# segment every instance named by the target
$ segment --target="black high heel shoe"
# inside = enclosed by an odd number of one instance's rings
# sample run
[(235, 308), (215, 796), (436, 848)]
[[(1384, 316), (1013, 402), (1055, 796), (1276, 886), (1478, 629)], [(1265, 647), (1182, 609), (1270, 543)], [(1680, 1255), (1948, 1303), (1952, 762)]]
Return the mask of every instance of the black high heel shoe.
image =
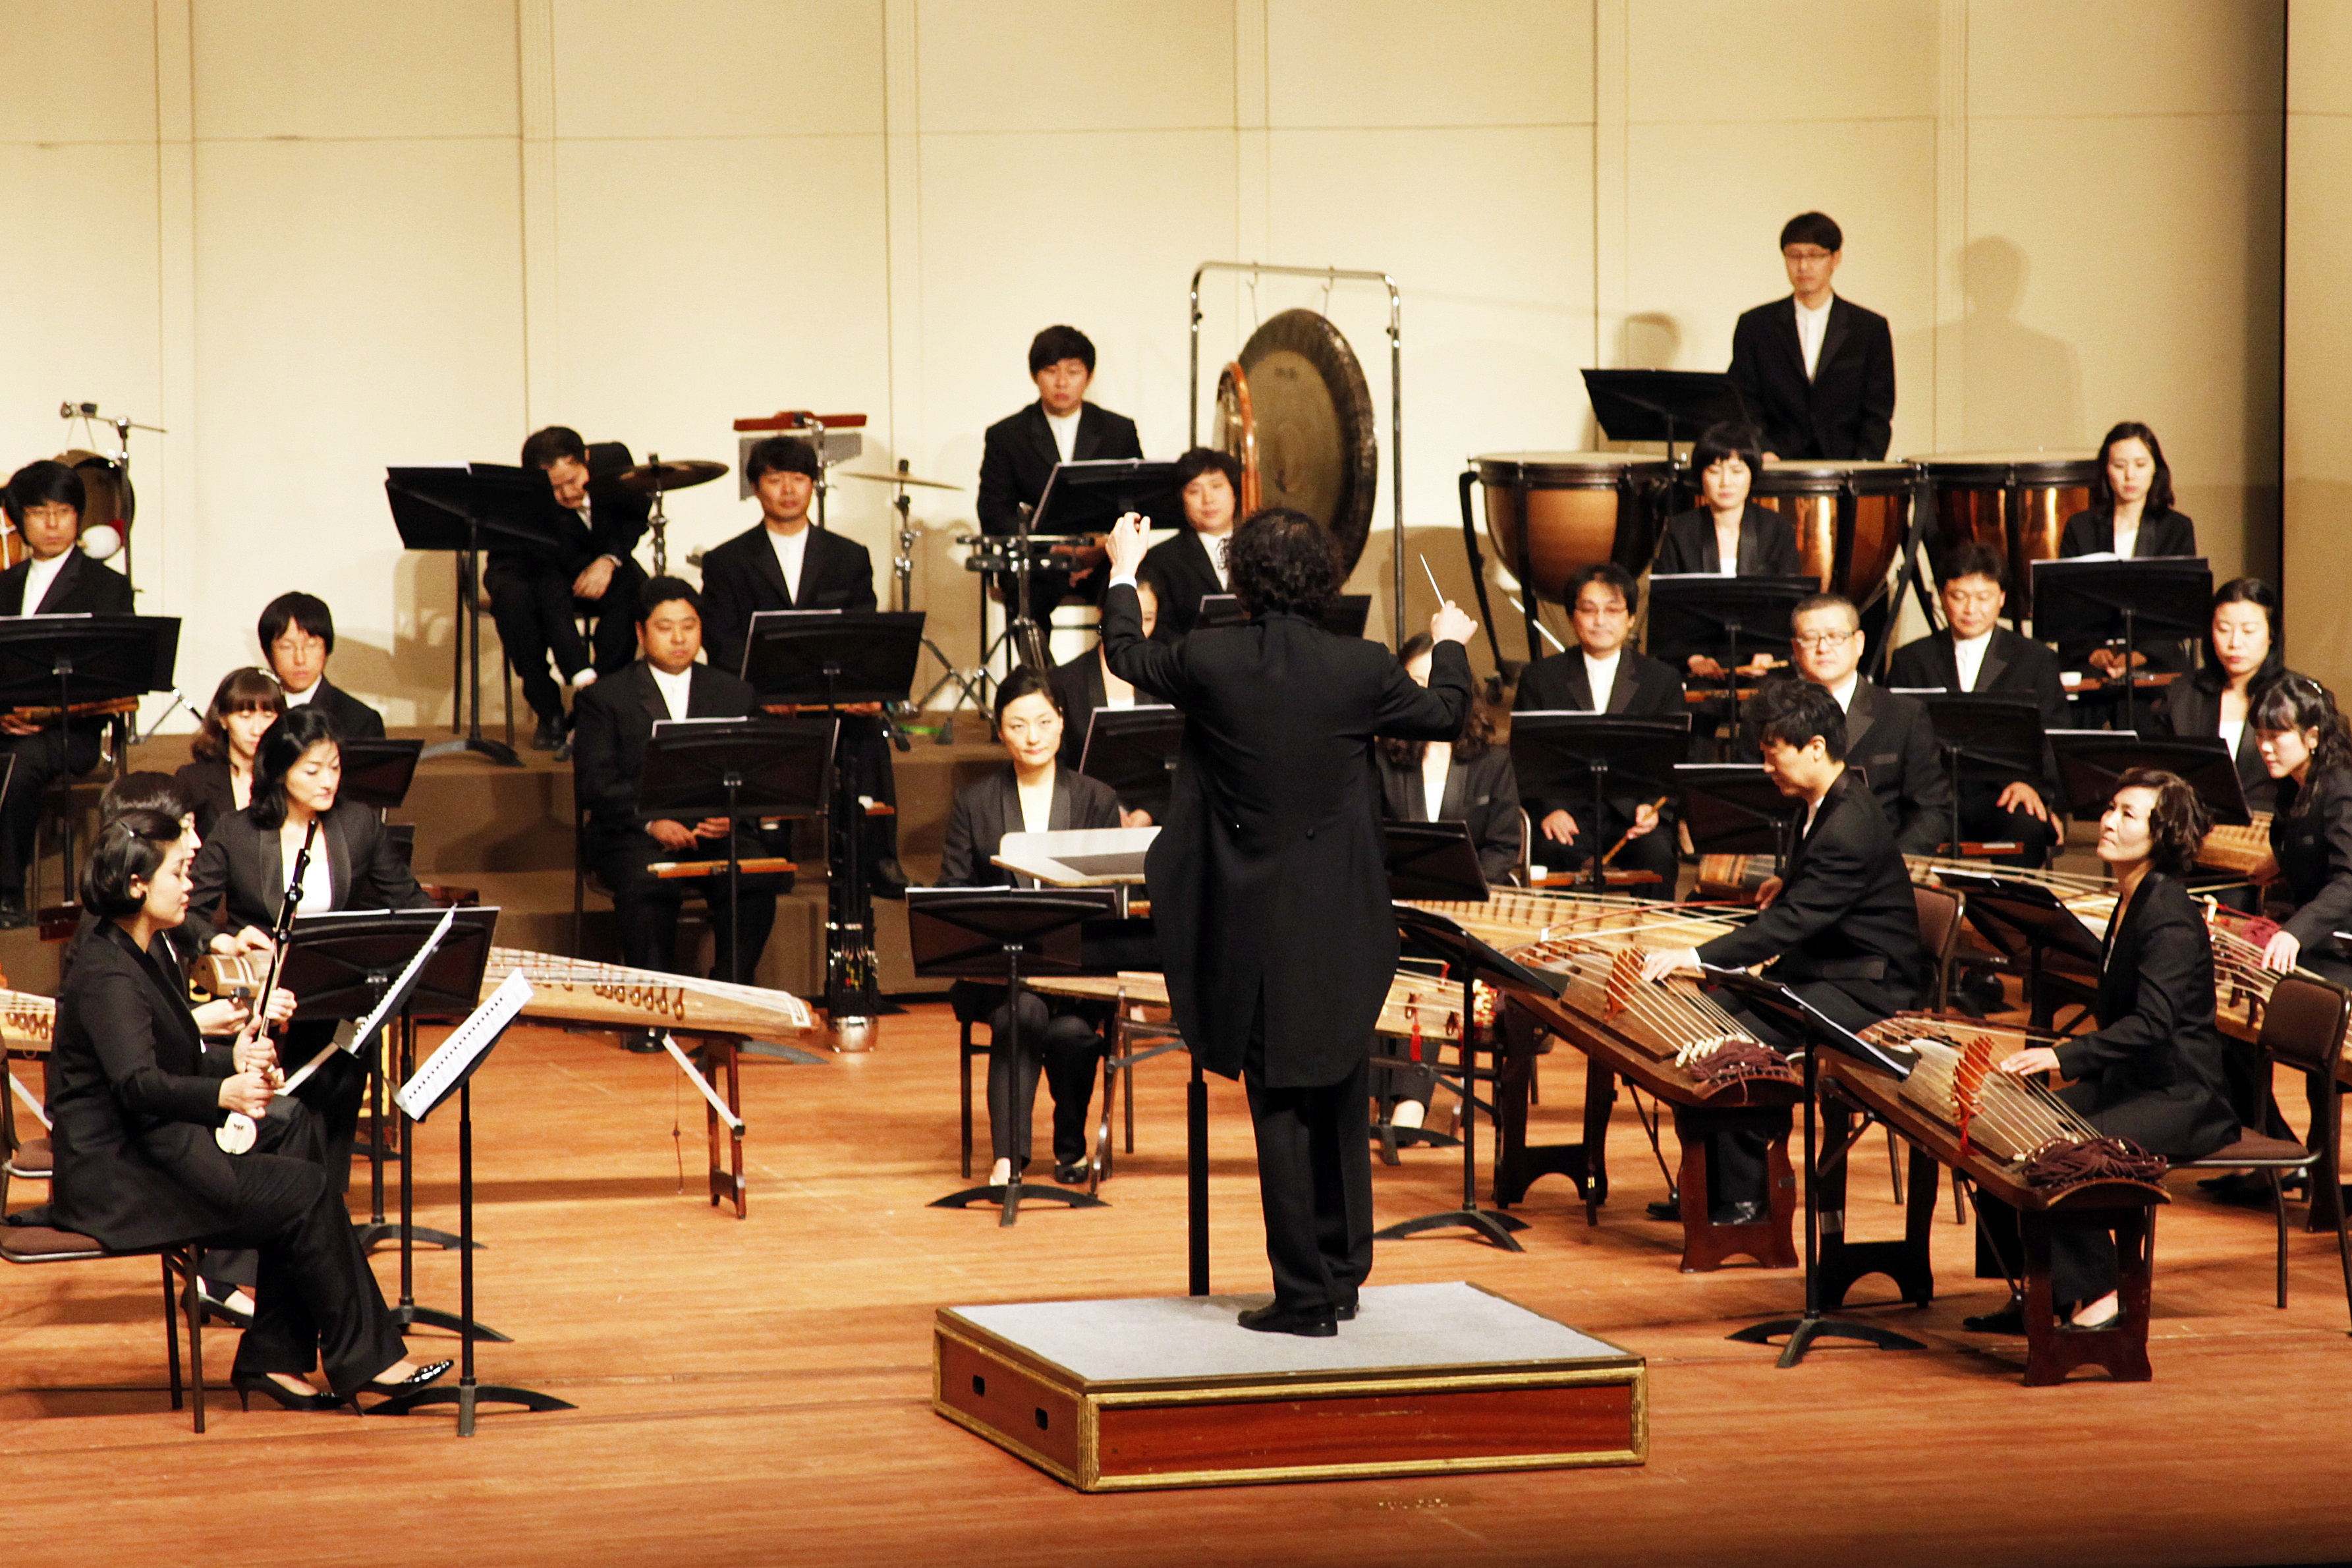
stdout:
[(323, 1412), (336, 1408), (341, 1402), (331, 1395), (296, 1393), (278, 1382), (271, 1375), (233, 1374), (231, 1385), (239, 1397), (241, 1410), (250, 1410), (249, 1398), (255, 1393), (262, 1394), (287, 1409), (308, 1412)]
[(362, 1384), (353, 1394), (366, 1393), (388, 1395), (396, 1395), (414, 1392), (431, 1384), (447, 1373), (456, 1364), (453, 1360), (446, 1359), (422, 1365), (406, 1378), (394, 1383), (373, 1381)]

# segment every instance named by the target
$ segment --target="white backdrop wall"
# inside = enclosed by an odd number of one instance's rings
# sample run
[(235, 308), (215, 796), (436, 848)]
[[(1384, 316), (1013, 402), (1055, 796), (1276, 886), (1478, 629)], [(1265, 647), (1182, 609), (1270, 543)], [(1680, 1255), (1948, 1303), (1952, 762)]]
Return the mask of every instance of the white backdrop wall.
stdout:
[[(257, 607), (293, 585), (323, 594), (339, 612), (338, 678), (409, 722), (446, 720), (454, 603), (446, 559), (401, 552), (381, 499), (386, 463), (509, 458), (530, 427), (556, 420), (665, 456), (733, 458), (732, 418), (791, 406), (869, 414), (867, 460), (971, 483), (984, 425), (1026, 402), (1025, 342), (1051, 321), (1082, 325), (1101, 349), (1097, 400), (1138, 418), (1148, 453), (1173, 456), (1186, 436), (1187, 278), (1205, 258), (1385, 268), (1404, 289), (1406, 519), (1451, 592), (1465, 591), (1453, 480), (1471, 453), (1593, 440), (1577, 370), (1591, 363), (1720, 367), (1737, 311), (1785, 291), (1772, 239), (1790, 213), (1820, 205), (1848, 230), (1843, 291), (1893, 319), (1901, 383), (1895, 451), (2083, 444), (2123, 416), (2156, 425), (2218, 572), (2273, 565), (2277, 511), (2284, 20), (2262, 0), (0, 0), (0, 171), (16, 221), (0, 266), (0, 452), (10, 464), (60, 448), (59, 398), (90, 399), (171, 431), (135, 437), (142, 607), (187, 616), (181, 674), (192, 695), (250, 656)], [(915, 595), (959, 659), (973, 649), (973, 592), (949, 543), (970, 521), (970, 492), (921, 494)], [(1323, 299), (1319, 284), (1210, 289), (1202, 358), (1222, 363), (1263, 314)], [(755, 521), (730, 480), (675, 499), (674, 558)], [(1330, 301), (1385, 409), (1389, 382), (1379, 295), (1340, 288)], [(851, 481), (834, 496), (833, 522), (889, 563), (886, 495)], [(1358, 574), (1387, 622), (1386, 451), (1376, 537)], [(1428, 613), (1416, 567), (1406, 611)]]

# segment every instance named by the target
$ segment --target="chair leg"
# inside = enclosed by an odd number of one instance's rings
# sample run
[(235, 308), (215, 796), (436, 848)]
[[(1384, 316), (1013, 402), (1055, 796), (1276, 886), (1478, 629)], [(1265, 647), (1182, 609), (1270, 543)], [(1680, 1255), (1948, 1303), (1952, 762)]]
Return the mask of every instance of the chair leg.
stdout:
[(516, 745), (516, 737), (513, 699), (513, 668), (510, 658), (501, 646), (502, 673), (502, 692), (505, 719), (506, 742), (510, 750)]
[(1898, 1139), (1893, 1125), (1888, 1125), (1885, 1129), (1889, 1160), (1893, 1201), (1899, 1205), (1905, 1202), (1904, 1164)]
[(2273, 1171), (2272, 1184), (2276, 1230), (2276, 1300), (2278, 1309), (2284, 1310), (2288, 1306), (2288, 1279), (2287, 1232), (2284, 1183), (2288, 1173), (2283, 1170)]
[(175, 1411), (184, 1407), (184, 1396), (175, 1280), (170, 1252), (166, 1250), (160, 1255), (163, 1293), (163, 1324), (165, 1330), (170, 1384), (171, 1407)]
[(964, 1020), (960, 1026), (959, 1061), (960, 1067), (961, 1146), (961, 1174), (967, 1179), (971, 1175), (973, 1147), (973, 1123), (971, 1068), (971, 1024)]

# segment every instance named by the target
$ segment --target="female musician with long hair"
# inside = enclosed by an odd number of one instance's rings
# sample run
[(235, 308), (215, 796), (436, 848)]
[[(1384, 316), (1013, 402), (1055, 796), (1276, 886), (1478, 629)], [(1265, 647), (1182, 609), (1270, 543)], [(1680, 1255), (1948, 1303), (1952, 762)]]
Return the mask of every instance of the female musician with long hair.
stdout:
[(2238, 783), (2246, 791), (2246, 805), (2254, 811), (2269, 811), (2277, 794), (2246, 718), (2252, 709), (2254, 693), (2285, 667), (2285, 645), (2279, 636), (2279, 591), (2258, 577), (2234, 577), (2213, 591), (2213, 616), (2205, 628), (2205, 667), (2171, 683), (2156, 707), (2156, 729), (2166, 735), (2219, 735), (2238, 763)]
[[(320, 1168), (320, 1126), (297, 1108), (271, 1114), (275, 1080), (267, 1042), (247, 1037), (230, 1050), (205, 1049), (178, 971), (156, 942), (186, 918), (193, 841), (173, 816), (133, 809), (106, 824), (83, 873), (81, 899), (102, 924), (78, 953), (58, 996), (48, 1100), (55, 1151), (53, 1220), (121, 1251), (200, 1239), (260, 1254), (255, 1312), (236, 1354), (232, 1384), (245, 1400), (257, 1393), (292, 1409), (329, 1409), (365, 1390), (392, 1394), (433, 1382), (451, 1366), (447, 1360), (421, 1368), (409, 1361), (338, 1192)], [(213, 1132), (230, 1110), (255, 1118), (259, 1136), (251, 1152), (234, 1157), (218, 1147)], [(331, 1393), (323, 1395), (307, 1379), (322, 1363)]]
[[(2126, 421), (2115, 425), (2102, 439), (2091, 486), (2091, 506), (2067, 519), (2058, 552), (2063, 559), (2107, 553), (2125, 558), (2193, 556), (2198, 552), (2192, 519), (2175, 509), (2172, 477), (2156, 434), (2144, 422)], [(2176, 643), (2151, 643), (2138, 649), (2139, 661), (2158, 668), (2179, 668), (2187, 651)], [(2089, 663), (2109, 677), (2120, 675), (2123, 666), (2120, 649), (2102, 647), (2090, 651)]]
[(2300, 965), (2338, 984), (2352, 984), (2352, 963), (2336, 951), (2331, 935), (2352, 922), (2352, 731), (2330, 691), (2305, 675), (2284, 671), (2258, 689), (2247, 721), (2278, 795), (2270, 827), (2271, 858), (2252, 875), (2292, 905), (2294, 912), (2267, 943), (2263, 962), (2282, 973)]
[[(2055, 1072), (2069, 1081), (2057, 1094), (2099, 1131), (2175, 1160), (2200, 1158), (2235, 1139), (2240, 1125), (2224, 1097), (2224, 1047), (2215, 1025), (2214, 968), (2210, 935), (2183, 881), (2210, 823), (2191, 786), (2170, 773), (2135, 767), (2122, 774), (2101, 819), (2097, 853), (2117, 882), (2117, 901), (2107, 928), (2096, 1005), (2097, 1030), (2048, 1047), (2033, 1046), (2000, 1061), (1999, 1070), (2019, 1076)], [(2051, 1237), (2053, 1293), (2076, 1327), (2100, 1327), (2117, 1316), (2117, 1261), (2112, 1233), (2095, 1223), (2058, 1223)], [(2022, 1253), (2016, 1211), (1980, 1193), (1979, 1276), (2017, 1278)], [(2015, 1298), (2000, 1312), (1967, 1319), (1967, 1327), (1983, 1331), (2022, 1332), (2022, 1300)]]
[(278, 679), (265, 669), (249, 667), (233, 670), (220, 681), (190, 748), (196, 760), (182, 767), (174, 776), (194, 814), (199, 835), (209, 837), (221, 816), (247, 808), (252, 798), (255, 756), (262, 736), (288, 708)]
[[(1483, 709), (1474, 706), (1460, 735), (1451, 741), (1377, 740), (1374, 753), (1383, 816), (1400, 820), (1429, 822), (1460, 820), (1466, 824), (1485, 877), (1491, 886), (1515, 882), (1523, 847), (1520, 803), (1507, 750), (1497, 743), (1495, 721)], [(1400, 661), (1417, 684), (1427, 686), (1433, 658), (1433, 643), (1425, 631), (1412, 636), (1399, 651)]]

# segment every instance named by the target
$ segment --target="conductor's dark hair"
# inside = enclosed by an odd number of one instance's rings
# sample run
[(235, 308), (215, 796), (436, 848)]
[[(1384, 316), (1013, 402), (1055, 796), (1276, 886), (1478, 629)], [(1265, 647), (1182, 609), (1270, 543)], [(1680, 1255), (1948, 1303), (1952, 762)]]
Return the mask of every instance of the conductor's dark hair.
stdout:
[(803, 474), (814, 480), (822, 478), (822, 467), (815, 447), (808, 440), (784, 436), (772, 436), (756, 444), (744, 461), (745, 482), (755, 487), (766, 473), (783, 472)]
[[(1454, 742), (1455, 758), (1465, 763), (1475, 761), (1487, 751), (1497, 740), (1497, 726), (1492, 713), (1481, 702), (1474, 701), (1465, 716), (1464, 727)], [(1416, 766), (1425, 753), (1427, 742), (1381, 736), (1376, 742), (1382, 754), (1400, 766)], [(1399, 665), (1406, 665), (1433, 651), (1434, 640), (1425, 629), (1411, 636), (1397, 652)]]
[(1691, 449), (1690, 467), (1695, 475), (1725, 459), (1737, 458), (1748, 468), (1751, 478), (1762, 470), (1762, 437), (1753, 426), (1726, 422), (1713, 425), (1704, 430)]
[(1203, 474), (1213, 471), (1224, 476), (1237, 500), (1241, 493), (1243, 470), (1240, 462), (1230, 454), (1212, 448), (1196, 447), (1188, 450), (1177, 460), (1175, 480), (1180, 489)]
[(201, 729), (191, 743), (191, 751), (200, 761), (217, 761), (229, 755), (228, 737), (224, 721), (235, 712), (266, 711), (280, 716), (287, 710), (281, 685), (268, 670), (248, 666), (232, 671), (219, 684), (203, 717)]
[(1963, 577), (1980, 575), (2005, 588), (2007, 581), (2007, 562), (2003, 552), (1983, 542), (1972, 541), (1959, 544), (1945, 552), (1938, 562), (1938, 585), (1948, 584)]
[(1566, 601), (1572, 610), (1585, 584), (1600, 584), (1614, 591), (1621, 598), (1629, 616), (1638, 614), (1640, 599), (1639, 585), (1635, 579), (1622, 567), (1611, 561), (1589, 565), (1575, 574), (1567, 584)]
[(1031, 343), (1028, 358), (1031, 376), (1066, 359), (1078, 359), (1091, 374), (1097, 364), (1096, 348), (1087, 335), (1074, 327), (1057, 323), (1040, 331)]
[(1777, 742), (1801, 749), (1817, 737), (1822, 740), (1829, 760), (1843, 763), (1846, 755), (1845, 712), (1827, 689), (1804, 680), (1782, 679), (1769, 681), (1757, 698), (1763, 710), (1759, 729), (1759, 742), (1766, 746)]
[(124, 773), (108, 784), (100, 799), (100, 821), (110, 820), (131, 811), (150, 811), (170, 816), (175, 821), (189, 815), (193, 809), (173, 775), (153, 771)]
[(993, 721), (1001, 728), (1004, 715), (1012, 702), (1027, 696), (1043, 697), (1057, 714), (1065, 714), (1064, 701), (1047, 674), (1026, 663), (1018, 666), (999, 686), (992, 710)]
[(649, 579), (640, 590), (635, 621), (640, 625), (646, 624), (661, 605), (676, 601), (686, 602), (699, 618), (706, 616), (702, 595), (682, 578), (666, 574)]
[(331, 718), (312, 703), (289, 709), (266, 731), (257, 750), (248, 819), (257, 827), (267, 830), (280, 827), (286, 820), (288, 803), (285, 776), (311, 747), (322, 742), (339, 745), (341, 738)]
[(332, 653), (336, 636), (331, 608), (321, 598), (305, 592), (295, 591), (280, 595), (265, 607), (257, 625), (257, 637), (265, 655), (291, 625), (321, 640), (329, 656)]
[(1784, 226), (1780, 235), (1780, 248), (1785, 250), (1792, 245), (1810, 244), (1833, 253), (1842, 251), (1843, 233), (1837, 223), (1826, 215), (1817, 211), (1808, 211), (1790, 219)]
[(2100, 442), (2097, 460), (2090, 487), (2093, 508), (2112, 512), (2116, 501), (2107, 477), (2107, 463), (2112, 447), (2123, 440), (2137, 439), (2145, 445), (2154, 463), (2154, 477), (2143, 504), (2143, 519), (2152, 519), (2165, 515), (2173, 510), (2175, 497), (2170, 471), (2158, 439), (2149, 426), (2138, 421), (2125, 421), (2113, 426)]
[(2214, 592), (2205, 641), (2204, 668), (2198, 673), (2227, 683), (2210, 626), (2223, 605), (2241, 603), (2257, 605), (2263, 612), (2269, 645), (2265, 657), (2248, 680), (2250, 693), (2284, 670), (2281, 601), (2277, 591), (2259, 577), (2244, 576), (2228, 581)]
[(79, 473), (65, 463), (43, 458), (23, 466), (12, 475), (0, 500), (11, 522), (21, 524), (26, 508), (58, 502), (68, 506), (79, 515), (86, 507), (86, 487)]
[(2211, 826), (2210, 816), (2192, 787), (2178, 774), (2160, 769), (2137, 766), (2126, 770), (2116, 780), (2115, 795), (2133, 787), (2153, 789), (2157, 797), (2149, 816), (2151, 862), (2155, 868), (2179, 878), (2192, 872), (2198, 852)]
[(135, 808), (103, 821), (82, 874), (79, 891), (83, 907), (100, 920), (117, 920), (136, 914), (145, 906), (145, 891), (133, 891), (133, 884), (151, 881), (183, 833), (179, 816)]
[(1318, 620), (1328, 613), (1339, 595), (1346, 575), (1337, 539), (1306, 513), (1276, 507), (1255, 514), (1236, 529), (1229, 545), (1228, 563), (1233, 592), (1252, 617), (1287, 613)]
[(588, 450), (583, 437), (572, 427), (557, 426), (545, 427), (531, 434), (522, 444), (520, 460), (524, 468), (543, 469), (564, 458), (569, 458), (585, 467), (588, 463)]
[(2298, 818), (2309, 813), (2321, 796), (2320, 782), (2327, 773), (2352, 779), (2352, 731), (2331, 692), (2315, 679), (2297, 672), (2284, 670), (2255, 689), (2250, 700), (2247, 723), (2257, 731), (2315, 731), (2309, 768), (2286, 814)]

